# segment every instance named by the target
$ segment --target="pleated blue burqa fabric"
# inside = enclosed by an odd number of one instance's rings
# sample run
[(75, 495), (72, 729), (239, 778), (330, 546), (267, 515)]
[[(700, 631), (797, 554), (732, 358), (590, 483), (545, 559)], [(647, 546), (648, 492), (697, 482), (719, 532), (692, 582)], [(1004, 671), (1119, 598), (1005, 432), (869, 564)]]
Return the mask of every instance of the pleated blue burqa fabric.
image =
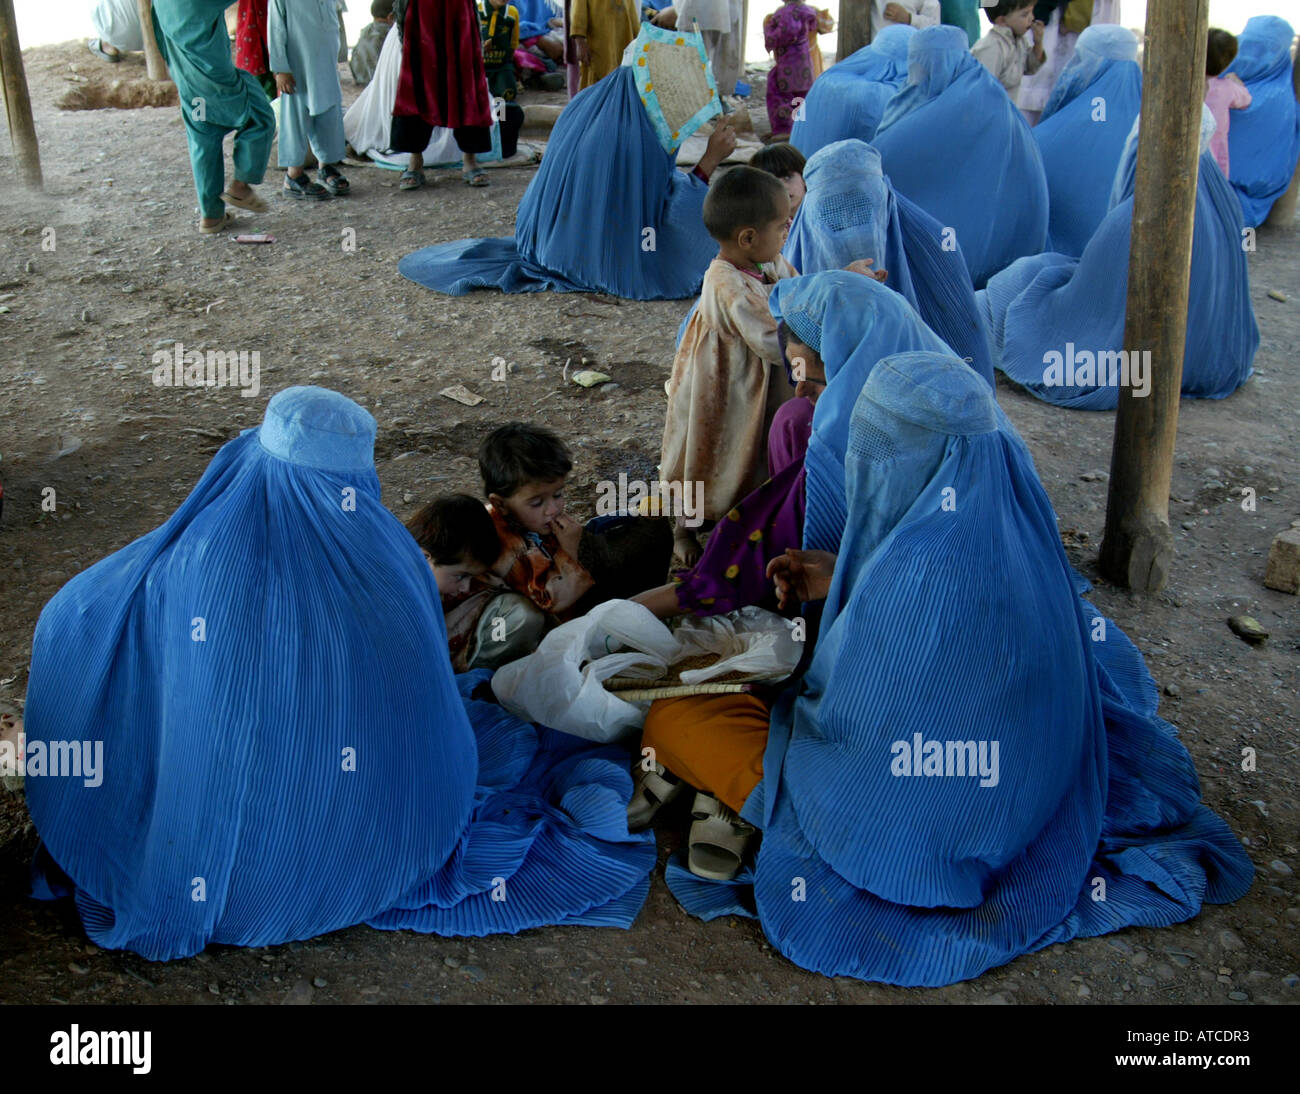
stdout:
[(908, 83), (890, 100), (872, 142), (882, 155), (883, 166), (896, 191), (916, 203), (943, 226), (954, 230), (976, 287), (1021, 256), (1036, 254), (1045, 247), (1048, 221), (1048, 194), (1041, 154), (1024, 119), (996, 79), (970, 54), (965, 33), (959, 27), (937, 26), (917, 31), (909, 41)]
[(958, 356), (971, 359), (973, 366), (992, 386), (994, 382), (992, 357), (982, 314), (977, 305), (965, 258), (958, 243), (945, 244), (942, 226), (917, 205), (896, 192), (882, 171), (879, 151), (863, 141), (852, 139), (829, 144), (809, 158), (804, 175), (808, 191), (795, 216), (783, 254), (802, 275), (841, 269), (857, 259), (873, 258), (874, 268), (888, 271), (887, 286), (903, 295), (923, 319)]
[[(436, 585), (411, 535), (382, 505), (373, 461), (374, 419), (353, 401), (320, 388), (290, 388), (271, 399), (264, 423), (222, 447), (189, 497), (165, 524), (73, 578), (46, 606), (36, 629), (26, 711), (27, 738), (103, 742), (102, 781), (29, 776), (26, 800), (43, 844), (32, 879), (37, 896), (59, 896), (71, 884), (87, 933), (98, 945), (163, 960), (193, 955), (212, 942), (256, 947), (307, 938), (380, 916), (383, 924), (461, 935), (513, 930), (554, 922), (630, 922), (645, 895), (654, 844), (626, 834), (624, 805), (631, 788), (623, 758), (514, 719), (499, 707), (463, 698), (451, 673)], [(459, 681), (466, 692), (484, 676)]]
[[(1150, 381), (1149, 363), (1138, 361), (1146, 381), (1114, 357), (1124, 349), (1124, 326), (1137, 141), (1135, 126), (1116, 174), (1116, 202), (1078, 259), (1050, 252), (1021, 260), (993, 278), (978, 297), (990, 333), (996, 366), (1014, 381), (1045, 401), (1077, 409), (1113, 410), (1121, 386), (1141, 387)], [(1207, 109), (1203, 109), (1202, 152), (1199, 160), (1190, 287), (1181, 392), (1186, 397), (1225, 398), (1249, 378), (1260, 334), (1250, 299), (1247, 257), (1243, 248), (1241, 210), (1234, 193), (1207, 149), (1214, 122)]]
[(1254, 227), (1264, 222), (1276, 200), (1287, 190), (1300, 156), (1300, 116), (1293, 84), (1290, 50), (1295, 33), (1288, 21), (1275, 16), (1257, 16), (1250, 18), (1238, 39), (1238, 54), (1226, 72), (1238, 75), (1252, 95), (1251, 106), (1231, 112), (1228, 132), (1230, 180), (1240, 202), (1245, 225)]
[(808, 158), (827, 145), (840, 140), (855, 139), (871, 142), (887, 103), (906, 82), (909, 43), (916, 30), (908, 24), (891, 24), (881, 31), (871, 43), (828, 68), (814, 82), (793, 125), (789, 142)]
[(1238, 841), (1222, 821), (1202, 805), (1193, 763), (1169, 724), (1155, 716), (1155, 689), (1133, 645), (1078, 596), (1052, 510), (1025, 449), (982, 381), (955, 357), (910, 352), (877, 363), (853, 408), (846, 468), (849, 516), (810, 667), (798, 692), (774, 708), (763, 780), (741, 813), (764, 829), (749, 894), (741, 884), (722, 891), (674, 867), (669, 883), (690, 911), (743, 913), (748, 898), (776, 948), (806, 969), (908, 986), (938, 986), (970, 977), (1051, 943), (1136, 925), (1166, 925), (1195, 916), (1204, 901), (1230, 902), (1248, 891), (1253, 870)]
[(1142, 74), (1137, 61), (1138, 41), (1127, 28), (1104, 24), (1087, 27), (1080, 35), (1075, 51), (1056, 82), (1038, 124), (1031, 131), (1041, 151), (1049, 190), (1048, 250), (1078, 257), (1109, 209), (1112, 182), (1130, 131), (1141, 110)]
[(706, 268), (718, 250), (702, 224), (702, 206), (708, 188), (700, 178), (677, 169), (674, 156), (661, 147), (638, 95), (631, 67), (623, 66), (579, 94), (565, 108), (551, 134), (543, 161), (520, 202), (514, 238), (466, 240), (434, 245), (404, 256), (399, 263), (400, 274), (428, 288), (457, 296), (482, 287), (509, 292), (602, 292), (637, 300), (686, 298), (698, 293)]

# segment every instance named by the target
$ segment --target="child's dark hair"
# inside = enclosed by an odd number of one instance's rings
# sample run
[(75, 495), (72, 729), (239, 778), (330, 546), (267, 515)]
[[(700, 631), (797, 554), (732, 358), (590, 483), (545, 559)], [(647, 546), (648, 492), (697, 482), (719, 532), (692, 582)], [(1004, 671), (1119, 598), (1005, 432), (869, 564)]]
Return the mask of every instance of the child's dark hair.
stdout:
[(721, 243), (730, 241), (745, 227), (759, 228), (779, 218), (788, 208), (789, 199), (784, 184), (773, 174), (747, 166), (736, 166), (718, 177), (710, 187), (703, 203), (703, 222), (711, 237)]
[(508, 497), (530, 482), (545, 482), (564, 478), (572, 470), (572, 461), (566, 447), (555, 433), (544, 427), (518, 422), (512, 422), (496, 429), (485, 438), (479, 449), (478, 458), (485, 494)]
[(765, 147), (754, 154), (749, 162), (749, 166), (784, 180), (794, 175), (802, 175), (806, 164), (806, 158), (796, 147), (786, 142), (780, 142)]
[(1238, 40), (1233, 34), (1218, 28), (1210, 28), (1208, 32), (1207, 47), (1206, 75), (1212, 77), (1220, 75), (1233, 61), (1238, 51)]
[(1035, 0), (1001, 0), (997, 4), (983, 9), (990, 23), (995, 25), (997, 18), (1009, 16), (1023, 9), (1035, 6)]
[(372, 0), (370, 7), (371, 18), (376, 20), (385, 19), (393, 15), (393, 11), (394, 5), (393, 0)]
[(437, 498), (422, 508), (406, 522), (406, 526), (422, 549), (426, 551), (437, 565), (454, 565), (468, 559), (477, 561), (489, 567), (495, 563), (500, 553), (500, 543), (493, 520), (482, 501), (465, 494), (454, 494)]

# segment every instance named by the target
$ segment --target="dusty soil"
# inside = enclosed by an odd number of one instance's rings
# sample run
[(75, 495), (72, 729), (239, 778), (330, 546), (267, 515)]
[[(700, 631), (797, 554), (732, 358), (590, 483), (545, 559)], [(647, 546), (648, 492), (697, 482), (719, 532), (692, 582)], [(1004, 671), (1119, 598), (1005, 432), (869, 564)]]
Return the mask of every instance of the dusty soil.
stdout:
[[(273, 247), (235, 246), (228, 237), (200, 237), (181, 121), (175, 109), (59, 111), (72, 69), (94, 67), (79, 42), (27, 52), (47, 185), (41, 197), (18, 190), (12, 157), (0, 155), (0, 422), (5, 507), (0, 532), (0, 703), (21, 708), (38, 611), (70, 576), (157, 525), (191, 489), (219, 444), (260, 419), (267, 397), (291, 383), (336, 387), (369, 408), (380, 423), (376, 457), (387, 503), (401, 517), (436, 491), (478, 489), (472, 452), (486, 430), (508, 418), (532, 418), (561, 430), (576, 448), (575, 509), (588, 516), (595, 482), (625, 471), (647, 479), (657, 460), (665, 379), (684, 302), (635, 303), (582, 295), (440, 297), (398, 277), (397, 258), (432, 241), (509, 233), (530, 170), (493, 170), (489, 190), (471, 190), (450, 173), (422, 192), (398, 193), (394, 172), (354, 168), (352, 197), (312, 205), (280, 200), (274, 168), (263, 191), (274, 208), (247, 226), (277, 236)], [(1300, 1001), (1300, 908), (1297, 810), (1300, 604), (1261, 585), (1269, 541), (1300, 514), (1295, 455), (1300, 449), (1300, 257), (1296, 235), (1260, 233), (1251, 288), (1264, 336), (1253, 379), (1226, 402), (1183, 402), (1171, 515), (1179, 554), (1167, 592), (1148, 600), (1099, 584), (1094, 599), (1138, 642), (1166, 693), (1161, 712), (1179, 726), (1203, 780), (1205, 800), (1240, 834), (1259, 871), (1246, 898), (1164, 931), (1138, 929), (1052, 948), (946, 990), (903, 990), (805, 973), (772, 951), (753, 921), (696, 922), (679, 910), (657, 872), (646, 908), (631, 931), (556, 928), (485, 940), (452, 940), (360, 928), (261, 951), (216, 947), (194, 959), (159, 965), (89, 947), (71, 908), (28, 901), (22, 879), (34, 837), (19, 796), (0, 793), (0, 1001), (73, 1002), (912, 1002), (1275, 1003)], [(1002, 383), (998, 396), (1032, 448), (1074, 563), (1093, 577), (1103, 518), (1113, 415), (1055, 410)], [(262, 391), (158, 389), (151, 382), (152, 353), (180, 341), (188, 348), (259, 351)], [(586, 391), (562, 381), (563, 365), (586, 359), (613, 376), (615, 383)], [(1225, 617), (1248, 611), (1273, 635), (1252, 648), (1228, 631)], [(457, 382), (485, 396), (482, 405), (466, 408), (437, 394)], [(663, 853), (677, 844), (685, 818), (674, 814), (659, 827)], [(489, 379), (493, 357), (516, 365), (505, 384)], [(57, 513), (40, 511), (43, 488), (57, 490)], [(1257, 771), (1241, 771), (1242, 747), (1257, 750)], [(1258, 492), (1255, 512), (1240, 507), (1244, 486)], [(344, 228), (355, 230), (356, 251), (343, 251)]]

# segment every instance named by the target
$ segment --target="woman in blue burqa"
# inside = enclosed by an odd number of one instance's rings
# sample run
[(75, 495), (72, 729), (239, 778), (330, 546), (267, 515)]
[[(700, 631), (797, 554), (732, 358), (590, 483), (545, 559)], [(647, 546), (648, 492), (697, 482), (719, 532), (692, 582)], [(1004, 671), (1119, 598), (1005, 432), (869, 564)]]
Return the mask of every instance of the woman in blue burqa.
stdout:
[(963, 252), (975, 287), (982, 287), (990, 276), (1020, 257), (1039, 253), (1047, 241), (1048, 195), (1041, 154), (1024, 119), (996, 79), (970, 54), (965, 33), (959, 27), (935, 26), (915, 32), (909, 43), (908, 84), (890, 100), (872, 142), (881, 154), (884, 169), (896, 190), (916, 203), (952, 233)]
[(691, 174), (677, 168), (674, 154), (664, 150), (637, 91), (632, 67), (626, 63), (593, 86), (580, 92), (564, 109), (551, 134), (542, 163), (520, 202), (513, 238), (462, 240), (423, 248), (400, 259), (399, 272), (408, 279), (440, 292), (460, 296), (474, 289), (493, 288), (508, 292), (604, 292), (632, 300), (677, 299), (695, 295), (718, 248), (703, 226), (702, 208), (709, 176), (734, 146), (734, 131), (727, 121), (717, 123), (697, 168)]
[(629, 925), (644, 900), (654, 845), (626, 832), (626, 758), (523, 722), (470, 695), (485, 674), (452, 677), (435, 578), (410, 534), (382, 505), (373, 461), (374, 419), (350, 399), (320, 388), (290, 388), (271, 399), (263, 424), (223, 446), (189, 497), (165, 524), (73, 578), (45, 608), (36, 629), (26, 710), (27, 738), (103, 742), (102, 779), (27, 778), (27, 801), (42, 842), (34, 868), (34, 892), (45, 899), (72, 891), (88, 935), (97, 945), (162, 961), (196, 954), (210, 943), (261, 946), (307, 938), (361, 922), (449, 935), (481, 935), (555, 923)]
[(1239, 77), (1253, 96), (1250, 107), (1232, 112), (1228, 135), (1231, 182), (1242, 207), (1245, 225), (1254, 227), (1264, 222), (1277, 199), (1287, 190), (1300, 157), (1300, 109), (1293, 84), (1291, 46), (1295, 33), (1290, 24), (1277, 16), (1257, 16), (1250, 18), (1238, 40), (1238, 54), (1226, 71)]
[(941, 224), (908, 198), (897, 192), (882, 172), (880, 152), (862, 140), (848, 139), (829, 144), (809, 158), (804, 173), (807, 192), (793, 221), (783, 255), (803, 275), (841, 269), (857, 259), (872, 258), (875, 269), (888, 272), (885, 284), (905, 297), (921, 318), (958, 356), (970, 358), (975, 369), (993, 385), (993, 365), (987, 335), (961, 247), (955, 240), (946, 245)]
[[(1138, 925), (1163, 926), (1196, 916), (1203, 902), (1235, 901), (1249, 889), (1253, 867), (1227, 825), (1203, 805), (1191, 758), (1168, 723), (1156, 716), (1157, 690), (1134, 645), (1081, 597), (1059, 541), (1058, 523), (1024, 445), (995, 404), (991, 390), (963, 362), (944, 354), (913, 351), (876, 363), (846, 424), (846, 525), (836, 556), (804, 552), (797, 567), (776, 568), (789, 596), (822, 614), (807, 673), (773, 708), (760, 781), (740, 815), (763, 830), (755, 864), (730, 885), (707, 882), (670, 863), (669, 884), (688, 910), (705, 917), (756, 911), (769, 940), (790, 959), (813, 971), (912, 986), (938, 986), (971, 977), (1046, 945)], [(809, 482), (809, 513), (819, 504)]]
[[(1037, 398), (1074, 409), (1113, 410), (1121, 386), (1150, 390), (1150, 362), (1124, 354), (1124, 329), (1138, 129), (1136, 120), (1115, 176), (1110, 210), (1078, 259), (1052, 252), (1020, 260), (992, 279), (978, 297), (992, 341), (995, 365)], [(1251, 303), (1240, 205), (1208, 148), (1215, 124), (1208, 109), (1203, 106), (1186, 335), (1180, 392), (1187, 397), (1225, 398), (1249, 378), (1260, 335)]]
[(917, 31), (908, 24), (889, 24), (870, 43), (828, 69), (815, 80), (796, 117), (789, 140), (807, 157), (832, 142), (853, 138), (864, 141), (872, 139), (888, 102), (907, 81), (909, 41)]
[(1126, 141), (1141, 106), (1142, 74), (1137, 61), (1138, 43), (1135, 34), (1123, 27), (1101, 24), (1082, 30), (1074, 53), (1053, 88), (1038, 124), (1031, 131), (1041, 151), (1049, 189), (1049, 250), (1072, 256), (1079, 256), (1108, 210), (1112, 184)]

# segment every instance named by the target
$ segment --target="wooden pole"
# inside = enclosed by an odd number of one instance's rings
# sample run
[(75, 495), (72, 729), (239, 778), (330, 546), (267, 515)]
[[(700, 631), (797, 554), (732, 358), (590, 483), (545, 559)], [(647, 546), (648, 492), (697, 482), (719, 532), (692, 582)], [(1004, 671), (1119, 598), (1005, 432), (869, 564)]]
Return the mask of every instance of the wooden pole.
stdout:
[(1128, 271), (1124, 349), (1149, 355), (1149, 393), (1143, 398), (1132, 384), (1120, 387), (1113, 446), (1105, 529), (1099, 561), (1102, 573), (1110, 580), (1138, 591), (1157, 592), (1165, 585), (1174, 553), (1168, 521), (1168, 501), (1178, 417), (1186, 328), (1197, 177), (1209, 0), (1149, 0), (1147, 9), (1145, 71)]
[(155, 37), (151, 11), (151, 0), (137, 0), (141, 23), (147, 77), (151, 80), (165, 81), (169, 79), (168, 71)]
[[(1297, 200), (1300, 196), (1300, 164), (1298, 162), (1288, 189), (1274, 204), (1263, 225), (1271, 229), (1295, 230)], [(1300, 48), (1298, 48), (1293, 59), (1293, 86), (1298, 101), (1300, 101)]]
[(17, 30), (13, 0), (0, 0), (0, 83), (2, 83), (8, 128), (19, 170), (25, 184), (35, 190), (43, 186), (38, 144)]
[(872, 0), (841, 0), (837, 33), (836, 61), (842, 60), (871, 42), (870, 11)]

